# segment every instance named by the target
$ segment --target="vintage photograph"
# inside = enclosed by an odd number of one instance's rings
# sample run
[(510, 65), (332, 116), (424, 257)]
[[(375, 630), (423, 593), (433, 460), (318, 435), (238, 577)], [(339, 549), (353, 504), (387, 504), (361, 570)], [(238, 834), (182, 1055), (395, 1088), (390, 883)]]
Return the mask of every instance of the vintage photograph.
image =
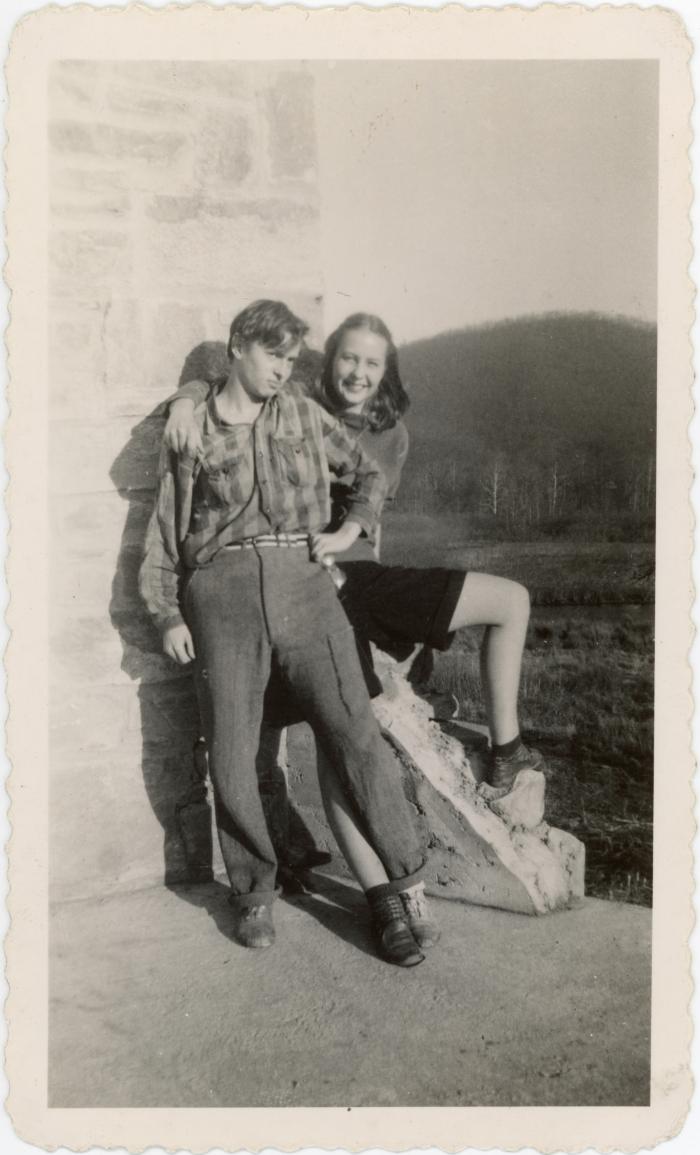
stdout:
[[(51, 307), (54, 672), (51, 825), (52, 942), (51, 1105), (637, 1104), (649, 1101), (649, 938), (652, 891), (653, 647), (656, 365), (657, 68), (653, 62), (527, 62), (105, 63), (59, 60), (50, 76)], [(101, 965), (74, 950), (84, 935), (100, 941)], [(145, 1013), (154, 1016), (142, 1048), (132, 1044)], [(514, 1037), (513, 998), (526, 1010)]]
[(650, 56), (524, 59), (318, 56), (92, 54), (83, 40), (79, 52), (56, 52), (46, 67), (46, 119), (36, 145), (45, 177), (48, 406), (48, 1005), (46, 1087), (48, 1109), (651, 1107), (652, 1101), (652, 917), (655, 876), (655, 674), (659, 402), (660, 64)]

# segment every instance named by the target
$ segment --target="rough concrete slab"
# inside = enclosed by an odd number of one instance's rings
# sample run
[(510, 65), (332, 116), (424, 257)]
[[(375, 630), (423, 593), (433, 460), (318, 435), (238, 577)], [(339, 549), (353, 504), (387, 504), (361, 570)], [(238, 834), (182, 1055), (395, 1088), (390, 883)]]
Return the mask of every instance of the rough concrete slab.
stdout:
[(347, 881), (315, 876), (318, 893), (276, 904), (278, 942), (266, 952), (245, 951), (227, 937), (230, 918), (226, 889), (217, 882), (170, 891), (160, 888), (105, 899), (57, 905), (52, 914), (50, 1053), (50, 1106), (57, 1107), (476, 1105), (641, 1105), (649, 1102), (650, 910), (594, 900), (545, 920), (448, 901), (435, 902), (444, 938), (423, 964), (409, 971), (393, 967), (374, 957), (364, 899)]
[[(515, 912), (541, 915), (577, 904), (584, 895), (585, 846), (572, 835), (551, 827), (545, 821), (545, 776), (533, 770), (522, 771), (506, 796), (482, 783), (486, 765), (483, 748), (487, 737), (471, 724), (435, 721), (433, 697), (409, 681), (412, 664), (421, 658), (420, 651), (399, 662), (375, 648), (372, 652), (385, 692), (373, 700), (373, 710), (400, 767), (405, 792), (412, 806), (419, 834), (429, 852), (424, 875), (427, 884), (435, 884), (449, 897)], [(286, 757), (294, 803), (309, 807), (316, 817), (305, 824), (316, 832), (320, 818), (322, 843), (333, 844), (319, 796), (309, 791), (309, 769), (316, 763), (310, 730), (296, 727), (290, 733)]]

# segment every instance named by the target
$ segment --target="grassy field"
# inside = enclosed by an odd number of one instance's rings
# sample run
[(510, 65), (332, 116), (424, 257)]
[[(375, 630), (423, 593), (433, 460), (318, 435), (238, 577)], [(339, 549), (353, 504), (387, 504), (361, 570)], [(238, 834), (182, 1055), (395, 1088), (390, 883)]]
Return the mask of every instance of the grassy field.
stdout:
[(534, 605), (618, 605), (652, 603), (654, 597), (653, 546), (647, 543), (558, 541), (514, 542), (470, 542), (468, 520), (462, 515), (432, 516), (394, 513), (384, 519), (381, 558), (391, 564), (452, 565), (510, 577), (527, 585)]
[[(587, 893), (650, 905), (652, 889), (653, 754), (653, 550), (648, 544), (551, 542), (471, 545), (463, 541), (464, 531), (458, 519), (426, 519), (397, 514), (384, 529), (383, 559), (398, 563), (457, 565), (516, 578), (529, 587), (534, 605), (524, 658), (521, 688), (521, 717), (524, 734), (542, 750), (547, 760), (547, 821), (576, 833), (587, 846)], [(481, 630), (467, 630), (457, 637), (448, 653), (436, 655), (434, 681), (436, 688), (452, 690), (460, 700), (463, 716), (484, 722), (477, 675)]]

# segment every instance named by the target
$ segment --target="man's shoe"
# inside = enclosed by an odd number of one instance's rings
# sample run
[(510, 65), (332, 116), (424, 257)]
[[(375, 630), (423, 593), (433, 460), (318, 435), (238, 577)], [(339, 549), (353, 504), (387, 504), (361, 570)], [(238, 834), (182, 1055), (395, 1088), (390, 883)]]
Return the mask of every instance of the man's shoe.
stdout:
[(275, 942), (275, 931), (272, 919), (272, 913), (269, 906), (262, 904), (246, 907), (238, 912), (234, 932), (234, 937), (239, 944), (245, 947), (257, 949), (269, 947)]
[(330, 852), (314, 847), (299, 847), (291, 846), (287, 852), (286, 865), (293, 870), (311, 870), (317, 867), (330, 864), (333, 860)]
[(276, 877), (276, 886), (284, 895), (302, 895), (308, 893), (302, 876), (304, 872), (302, 871), (297, 872), (292, 868), (280, 863), (278, 865)]
[(424, 956), (417, 943), (409, 927), (400, 894), (390, 893), (372, 901), (373, 924), (380, 955), (387, 961), (399, 966), (410, 967), (417, 965), (424, 960)]
[(423, 950), (429, 949), (438, 943), (440, 936), (440, 930), (430, 915), (430, 911), (424, 888), (424, 884), (421, 882), (405, 891), (399, 892), (408, 926), (418, 946)]
[(518, 773), (524, 770), (543, 770), (545, 765), (543, 756), (539, 751), (526, 747), (522, 741), (514, 753), (507, 757), (493, 756), (487, 782), (495, 789), (507, 791), (511, 791)]

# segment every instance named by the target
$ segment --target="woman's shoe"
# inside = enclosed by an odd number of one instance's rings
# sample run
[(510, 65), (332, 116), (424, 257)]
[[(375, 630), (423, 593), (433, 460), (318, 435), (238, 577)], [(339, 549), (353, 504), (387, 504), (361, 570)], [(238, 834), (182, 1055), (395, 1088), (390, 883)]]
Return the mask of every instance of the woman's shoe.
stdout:
[(409, 927), (401, 896), (396, 893), (389, 893), (379, 897), (373, 896), (369, 899), (372, 911), (374, 930), (381, 956), (387, 961), (399, 966), (410, 967), (417, 965), (425, 959)]
[(509, 791), (513, 787), (517, 775), (523, 770), (531, 770), (542, 771), (545, 765), (543, 756), (539, 751), (527, 747), (522, 741), (514, 753), (507, 757), (493, 756), (490, 771), (487, 777), (487, 783), (495, 789)]
[(429, 949), (437, 944), (440, 938), (440, 930), (430, 915), (430, 911), (424, 888), (424, 884), (421, 882), (406, 890), (399, 892), (408, 926), (418, 946), (423, 950)]

